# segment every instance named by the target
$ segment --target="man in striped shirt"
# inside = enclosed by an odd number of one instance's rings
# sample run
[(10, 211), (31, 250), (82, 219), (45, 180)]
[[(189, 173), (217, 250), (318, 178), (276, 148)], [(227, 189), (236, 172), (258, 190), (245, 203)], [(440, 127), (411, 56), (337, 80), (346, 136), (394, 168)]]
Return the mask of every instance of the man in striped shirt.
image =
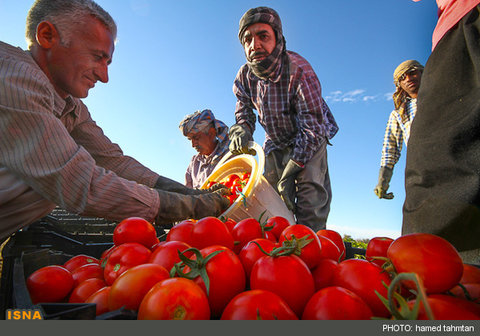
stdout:
[(237, 123), (230, 128), (231, 152), (235, 154), (248, 151), (247, 144), (252, 138), (255, 128), (256, 116), (252, 110), (257, 110), (259, 122), (265, 130), (264, 152), (266, 156), (265, 177), (278, 191), (288, 208), (294, 211), (297, 223), (306, 225), (316, 230), (325, 228), (331, 201), (331, 191), (326, 146), (339, 129), (334, 118), (322, 96), (320, 83), (310, 64), (299, 54), (286, 50), (281, 21), (276, 11), (267, 7), (257, 7), (249, 10), (241, 17), (238, 37), (244, 49), (247, 61), (240, 69), (234, 81), (233, 91), (237, 98), (235, 114)]
[(412, 60), (408, 60), (403, 62), (395, 69), (393, 77), (396, 90), (393, 96), (395, 109), (392, 111), (388, 120), (384, 138), (378, 183), (374, 190), (375, 194), (381, 199), (393, 199), (394, 196), (392, 192), (387, 193), (392, 176), (394, 167), (400, 158), (403, 142), (407, 145), (410, 132), (410, 128), (416, 113), (416, 104), (418, 92), (420, 84), (423, 67), (418, 61)]
[(116, 221), (133, 216), (142, 217), (149, 221), (159, 223), (169, 223), (187, 218), (199, 218), (212, 215), (219, 215), (230, 203), (219, 191), (214, 193), (190, 189), (180, 183), (161, 176), (147, 168), (134, 159), (123, 154), (119, 146), (111, 142), (93, 120), (81, 99), (86, 97), (97, 81), (106, 83), (108, 79), (108, 66), (112, 60), (117, 28), (111, 16), (91, 0), (36, 0), (28, 14), (26, 32), (28, 51), (0, 42), (0, 242), (16, 231), (49, 213), (57, 205), (71, 212), (88, 216), (102, 217)]

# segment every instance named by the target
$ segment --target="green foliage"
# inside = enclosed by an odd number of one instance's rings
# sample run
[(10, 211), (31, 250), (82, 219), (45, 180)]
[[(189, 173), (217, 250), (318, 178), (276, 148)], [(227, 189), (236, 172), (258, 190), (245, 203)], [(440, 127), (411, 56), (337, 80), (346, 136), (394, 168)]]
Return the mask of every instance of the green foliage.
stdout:
[(350, 242), (353, 248), (354, 247), (359, 248), (366, 249), (369, 241), (369, 239), (361, 239), (357, 240), (353, 239), (350, 235), (345, 235), (344, 234), (343, 239), (345, 242)]

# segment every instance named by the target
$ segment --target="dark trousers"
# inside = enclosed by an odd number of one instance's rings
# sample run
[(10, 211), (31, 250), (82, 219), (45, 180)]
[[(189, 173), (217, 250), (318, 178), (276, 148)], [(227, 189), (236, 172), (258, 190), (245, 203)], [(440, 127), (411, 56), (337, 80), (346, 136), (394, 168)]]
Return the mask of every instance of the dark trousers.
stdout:
[(445, 35), (438, 44), (428, 60), (423, 74), (417, 102), (417, 113), (412, 125), (408, 146), (405, 172), (406, 198), (403, 209), (403, 221), (402, 234), (417, 232), (433, 233), (447, 239), (460, 251), (474, 250), (480, 248), (480, 56), (480, 30), (479, 7), (476, 7)]
[[(296, 196), (295, 215), (297, 223), (308, 226), (315, 231), (326, 228), (326, 223), (329, 212), (332, 195), (328, 168), (326, 140), (321, 147), (309, 161), (305, 165), (304, 169), (297, 175), (296, 182)], [(267, 155), (265, 163), (265, 177), (270, 184), (277, 190), (277, 184), (282, 175), (283, 171), (291, 156), (292, 151), (292, 147), (288, 147), (283, 150), (274, 150)]]

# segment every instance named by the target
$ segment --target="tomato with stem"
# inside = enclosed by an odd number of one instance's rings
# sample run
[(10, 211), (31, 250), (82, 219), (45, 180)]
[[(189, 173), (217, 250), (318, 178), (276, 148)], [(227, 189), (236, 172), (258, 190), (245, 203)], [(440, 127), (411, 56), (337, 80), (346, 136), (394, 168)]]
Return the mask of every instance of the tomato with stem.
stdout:
[(138, 320), (206, 320), (210, 319), (210, 309), (207, 296), (200, 286), (190, 279), (182, 278), (170, 278), (162, 281), (153, 286), (151, 290), (144, 297), (140, 305), (138, 313)]

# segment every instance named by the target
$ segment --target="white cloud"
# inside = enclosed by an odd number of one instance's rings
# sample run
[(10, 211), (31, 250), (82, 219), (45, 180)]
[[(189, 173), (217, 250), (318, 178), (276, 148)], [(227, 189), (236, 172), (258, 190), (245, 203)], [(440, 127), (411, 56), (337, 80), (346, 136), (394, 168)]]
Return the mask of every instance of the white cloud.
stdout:
[(389, 93), (379, 94), (374, 95), (370, 94), (367, 94), (366, 90), (362, 89), (356, 89), (345, 92), (339, 90), (333, 91), (326, 95), (325, 98), (328, 102), (333, 103), (349, 103), (366, 102), (366, 103), (378, 101), (382, 99), (383, 96), (387, 101), (392, 100), (392, 96), (393, 92)]

